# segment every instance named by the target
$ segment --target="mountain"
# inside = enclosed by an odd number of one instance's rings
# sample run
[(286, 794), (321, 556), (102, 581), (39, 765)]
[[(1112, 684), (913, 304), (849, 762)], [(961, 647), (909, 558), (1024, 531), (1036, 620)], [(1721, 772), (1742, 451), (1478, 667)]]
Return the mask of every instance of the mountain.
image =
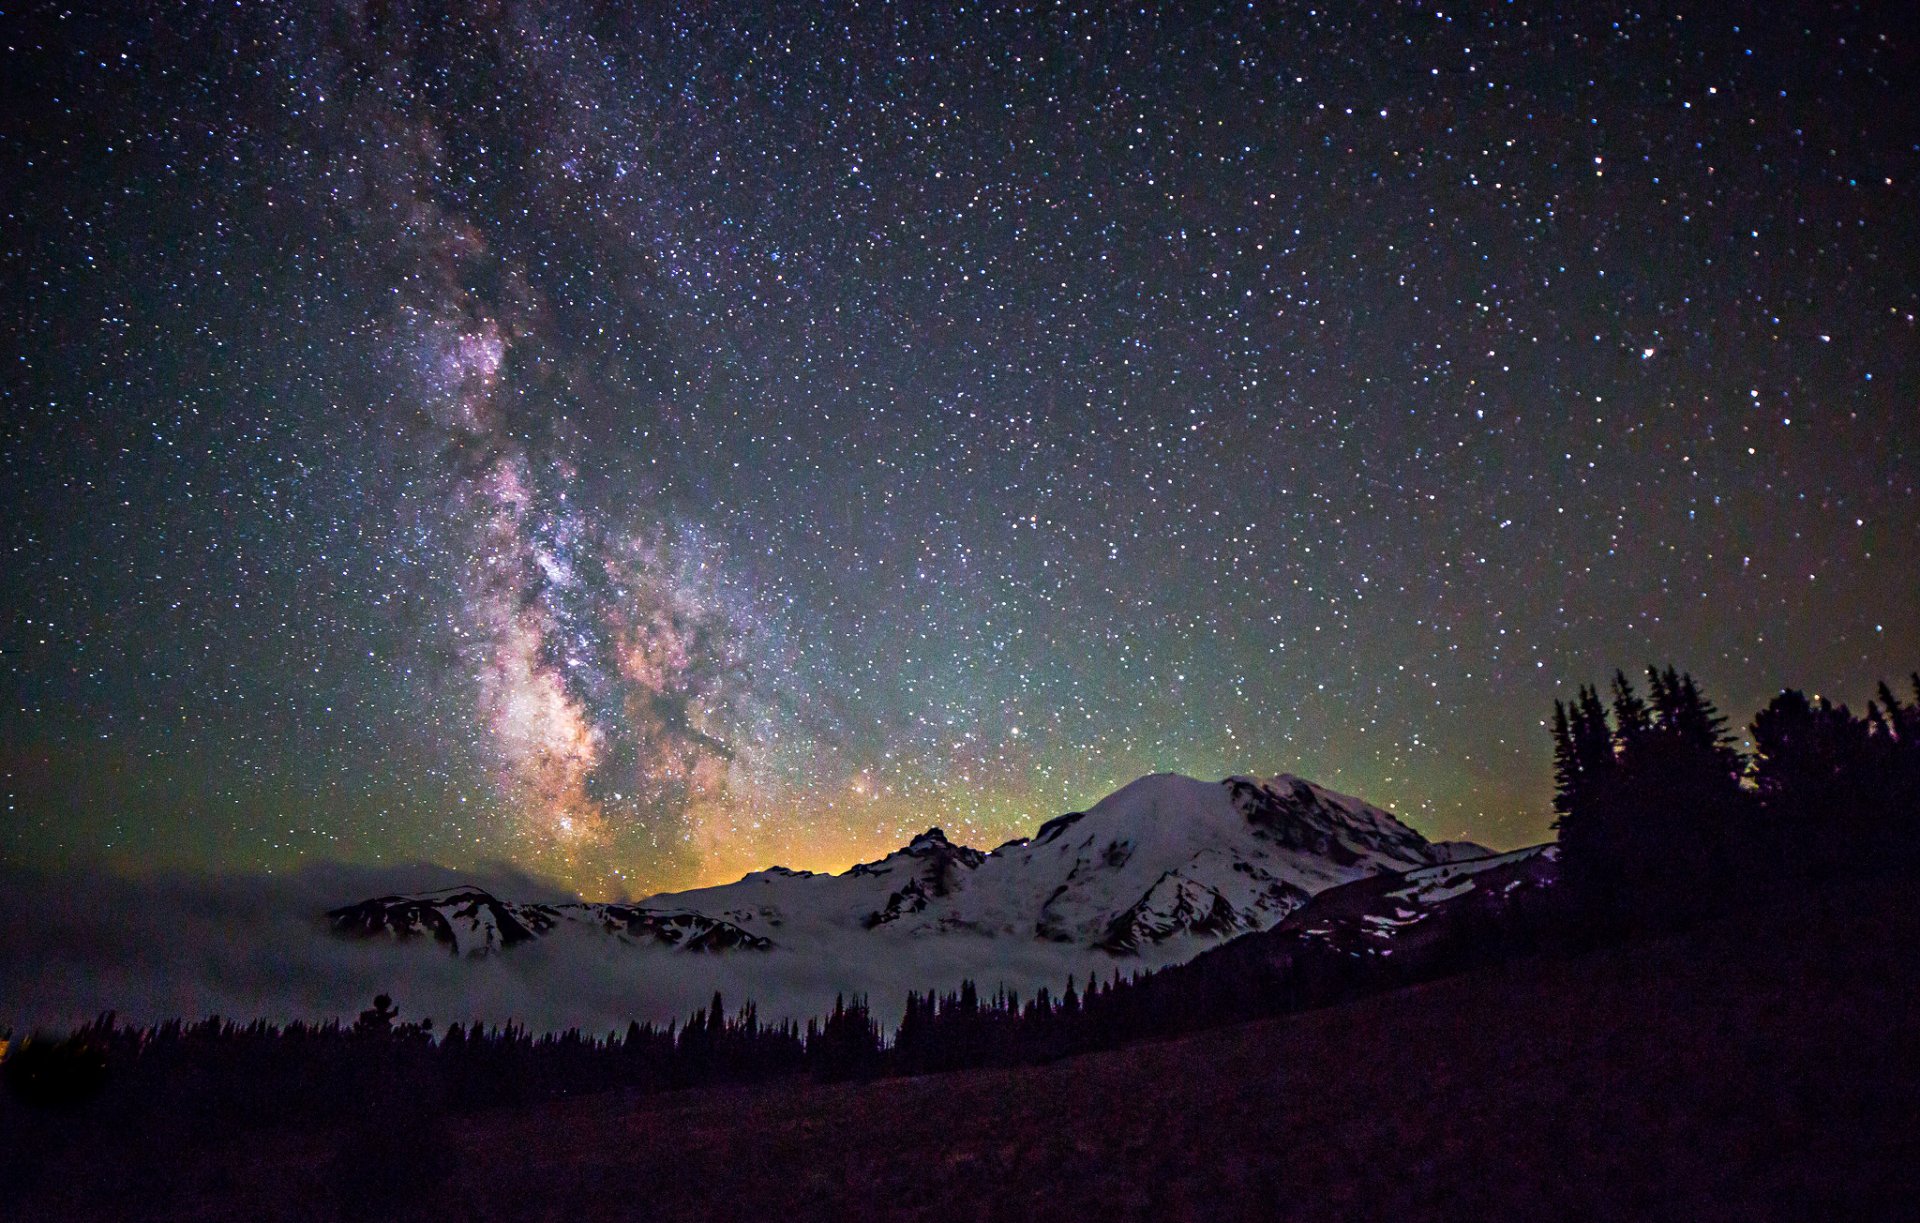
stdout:
[(656, 895), (634, 903), (520, 903), (471, 887), (377, 897), (330, 911), (331, 930), (347, 939), (411, 942), (442, 947), (457, 956), (511, 958), (529, 945), (603, 956), (608, 945), (672, 953), (635, 960), (635, 971), (684, 978), (716, 954), (830, 998), (828, 986), (876, 994), (955, 984), (963, 975), (1024, 989), (1084, 974), (1178, 963), (1235, 935), (1272, 928), (1324, 890), (1382, 874), (1445, 868), (1479, 847), (1430, 843), (1388, 812), (1289, 775), (1208, 782), (1170, 773), (1140, 778), (1084, 811), (1062, 815), (989, 852), (955, 844), (934, 827), (889, 855), (833, 875), (771, 867), (726, 885)]
[(1559, 845), (1548, 843), (1518, 850), (1377, 875), (1325, 890), (1269, 930), (1208, 954), (1208, 960), (1257, 960), (1278, 966), (1303, 949), (1330, 951), (1358, 957), (1417, 957), (1473, 923), (1495, 922), (1510, 909), (1530, 903), (1559, 881)]
[(425, 935), (454, 953), (487, 954), (541, 938), (563, 922), (594, 926), (620, 941), (645, 941), (692, 950), (767, 949), (771, 941), (727, 922), (684, 910), (623, 904), (517, 903), (503, 901), (476, 887), (460, 886), (422, 893), (379, 897), (328, 912), (334, 933), (362, 939), (388, 935), (403, 941)]
[(1322, 893), (1268, 933), (1275, 939), (1290, 939), (1355, 954), (1384, 956), (1417, 954), (1466, 922), (1495, 916), (1558, 883), (1559, 845), (1543, 844), (1523, 849), (1360, 880)]
[(1555, 921), (1554, 891), (1559, 881), (1559, 845), (1545, 844), (1519, 850), (1378, 873), (1322, 890), (1269, 928), (1246, 933), (1122, 986), (1107, 998), (1107, 1024), (1165, 1034), (1326, 1005), (1345, 998), (1461, 971), (1478, 963), (1535, 949)]

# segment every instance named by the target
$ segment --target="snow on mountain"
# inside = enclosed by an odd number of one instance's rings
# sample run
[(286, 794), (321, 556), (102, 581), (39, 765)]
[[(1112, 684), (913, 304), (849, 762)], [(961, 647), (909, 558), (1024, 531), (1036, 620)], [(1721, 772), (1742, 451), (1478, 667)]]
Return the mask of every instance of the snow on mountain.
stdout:
[(918, 928), (965, 928), (995, 935), (1024, 935), (1116, 953), (1142, 953), (1159, 946), (1171, 953), (1153, 959), (1184, 959), (1205, 943), (1272, 924), (1320, 889), (1374, 872), (1430, 862), (1425, 841), (1386, 812), (1286, 775), (1267, 783), (1239, 776), (1214, 784), (1169, 773), (1140, 778), (1089, 809), (1044, 823), (1032, 839), (1002, 846), (961, 882), (949, 904), (924, 916)]
[(403, 940), (424, 935), (452, 949), (495, 950), (533, 940), (553, 925), (553, 907), (539, 904), (517, 905), (502, 902), (480, 888), (462, 885), (414, 895), (379, 897), (329, 913), (335, 932), (364, 938), (386, 933)]
[(328, 912), (333, 932), (347, 937), (370, 938), (386, 934), (404, 942), (425, 935), (455, 954), (480, 955), (501, 951), (545, 936), (565, 922), (598, 929), (622, 943), (647, 942), (693, 950), (768, 949), (771, 941), (725, 920), (681, 909), (615, 904), (506, 902), (476, 888), (463, 886), (419, 894), (375, 898)]
[(640, 986), (631, 1003), (647, 1017), (667, 1018), (721, 983), (761, 1001), (763, 1014), (808, 1013), (841, 991), (866, 993), (884, 1010), (910, 989), (952, 988), (964, 977), (1019, 989), (1179, 962), (1238, 934), (1273, 927), (1318, 892), (1369, 876), (1442, 866), (1469, 852), (1459, 845), (1433, 845), (1385, 811), (1289, 775), (1208, 782), (1170, 773), (1143, 777), (1083, 811), (1060, 816), (989, 853), (954, 844), (936, 827), (885, 857), (833, 875), (769, 868), (733, 883), (646, 898), (630, 904), (518, 903), (472, 887), (369, 899), (328, 913), (333, 932), (357, 941), (409, 944), (513, 964), (527, 953), (603, 960), (617, 948)]
[(1504, 853), (1422, 867), (1397, 874), (1384, 874), (1326, 891), (1267, 933), (1264, 940), (1278, 947), (1288, 940), (1320, 944), (1355, 955), (1386, 956), (1419, 952), (1466, 920), (1496, 915), (1558, 882), (1559, 846), (1544, 844)]
[(1547, 844), (1504, 853), (1442, 861), (1409, 869), (1382, 872), (1323, 890), (1275, 925), (1211, 948), (1151, 979), (1148, 987), (1180, 999), (1226, 988), (1239, 998), (1299, 998), (1298, 990), (1326, 984), (1339, 965), (1368, 961), (1391, 965), (1410, 981), (1434, 970), (1455, 970), (1504, 933), (1534, 929), (1523, 915), (1538, 912), (1559, 879), (1559, 846)]
[(1461, 840), (1431, 843), (1430, 849), (1436, 860), (1443, 862), (1457, 862), (1494, 856), (1495, 851), (1470, 841)]

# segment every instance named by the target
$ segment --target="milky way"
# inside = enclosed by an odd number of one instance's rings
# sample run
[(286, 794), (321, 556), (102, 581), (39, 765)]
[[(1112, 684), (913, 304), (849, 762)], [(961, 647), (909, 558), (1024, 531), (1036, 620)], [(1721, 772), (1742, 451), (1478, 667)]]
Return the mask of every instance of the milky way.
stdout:
[(666, 8), (509, 4), (283, 5), (15, 19), (4, 42), (6, 207), (0, 772), (9, 857), (276, 869), (304, 859), (513, 861), (599, 895), (711, 880), (771, 862), (835, 868), (933, 824), (988, 846), (1148, 771), (1300, 773), (1396, 809), (1425, 832), (1513, 846), (1546, 835), (1550, 701), (1616, 667), (1673, 659), (1740, 716), (1785, 682), (1853, 699), (1920, 663), (1920, 369), (1914, 53), (1909, 32), (1871, 8), (1673, 11), (1256, 6), (1215, 14), (807, 4)]
[(764, 700), (762, 636), (751, 600), (730, 600), (717, 576), (726, 562), (692, 527), (663, 519), (653, 506), (594, 505), (583, 493), (581, 464), (592, 461), (589, 444), (564, 432), (516, 428), (515, 407), (535, 417), (558, 406), (548, 389), (521, 387), (530, 365), (567, 363), (570, 355), (535, 284), (475, 228), (455, 220), (413, 184), (432, 181), (444, 140), (433, 127), (412, 127), (383, 100), (374, 130), (400, 133), (401, 162), (361, 177), (357, 149), (328, 175), (360, 187), (358, 234), (404, 257), (394, 268), (397, 407), (404, 413), (415, 395), (426, 433), (402, 430), (403, 446), (445, 460), (428, 481), (427, 572), (453, 596), (439, 631), (454, 642), (459, 665), (440, 675), (456, 703), (470, 701), (496, 804), (519, 841), (517, 855), (571, 876), (596, 868), (624, 878), (621, 862), (644, 861), (661, 871), (686, 849), (687, 819), (726, 797), (738, 751), (731, 745)]

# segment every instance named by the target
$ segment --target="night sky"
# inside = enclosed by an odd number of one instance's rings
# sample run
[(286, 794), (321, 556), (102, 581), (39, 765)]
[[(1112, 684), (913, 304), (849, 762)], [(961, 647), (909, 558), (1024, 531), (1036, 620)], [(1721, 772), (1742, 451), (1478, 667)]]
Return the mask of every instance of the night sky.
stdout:
[(1548, 836), (1550, 702), (1616, 667), (1674, 660), (1741, 722), (1783, 683), (1853, 702), (1920, 664), (1920, 71), (1898, 6), (1707, 5), (1686, 13), (1573, 5), (1244, 6), (1215, 16), (954, 6), (246, 3), (221, 10), (0, 18), (0, 274), (5, 316), (0, 414), (0, 855), (23, 863), (285, 869), (308, 860), (511, 862), (598, 896), (719, 880), (768, 863), (836, 869), (933, 824), (985, 848), (1148, 771), (1297, 773), (1390, 807), (1426, 834), (1517, 846)]

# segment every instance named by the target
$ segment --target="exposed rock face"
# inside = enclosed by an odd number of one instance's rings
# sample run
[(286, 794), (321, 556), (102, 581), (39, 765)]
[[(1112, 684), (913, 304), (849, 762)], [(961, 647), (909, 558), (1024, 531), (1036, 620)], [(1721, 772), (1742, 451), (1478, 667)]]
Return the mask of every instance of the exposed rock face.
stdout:
[(949, 842), (940, 828), (934, 827), (916, 837), (907, 846), (876, 863), (856, 865), (849, 873), (863, 877), (907, 876), (906, 881), (890, 892), (882, 906), (868, 915), (863, 924), (870, 929), (925, 910), (931, 901), (948, 896), (963, 873), (975, 869), (988, 856), (981, 851)]
[(330, 911), (328, 915), (333, 931), (344, 936), (360, 938), (387, 936), (402, 940), (426, 936), (457, 954), (498, 950), (532, 940), (546, 933), (556, 921), (552, 907), (538, 904), (520, 905), (503, 902), (479, 888), (457, 888), (411, 896), (379, 897)]
[(327, 916), (335, 934), (358, 939), (390, 937), (403, 941), (426, 935), (453, 954), (473, 956), (492, 954), (546, 936), (562, 923), (594, 926), (623, 941), (646, 941), (690, 951), (767, 950), (772, 940), (726, 921), (695, 912), (622, 904), (526, 904), (503, 901), (478, 888), (460, 888), (409, 896), (391, 896), (376, 898), (330, 911)]

